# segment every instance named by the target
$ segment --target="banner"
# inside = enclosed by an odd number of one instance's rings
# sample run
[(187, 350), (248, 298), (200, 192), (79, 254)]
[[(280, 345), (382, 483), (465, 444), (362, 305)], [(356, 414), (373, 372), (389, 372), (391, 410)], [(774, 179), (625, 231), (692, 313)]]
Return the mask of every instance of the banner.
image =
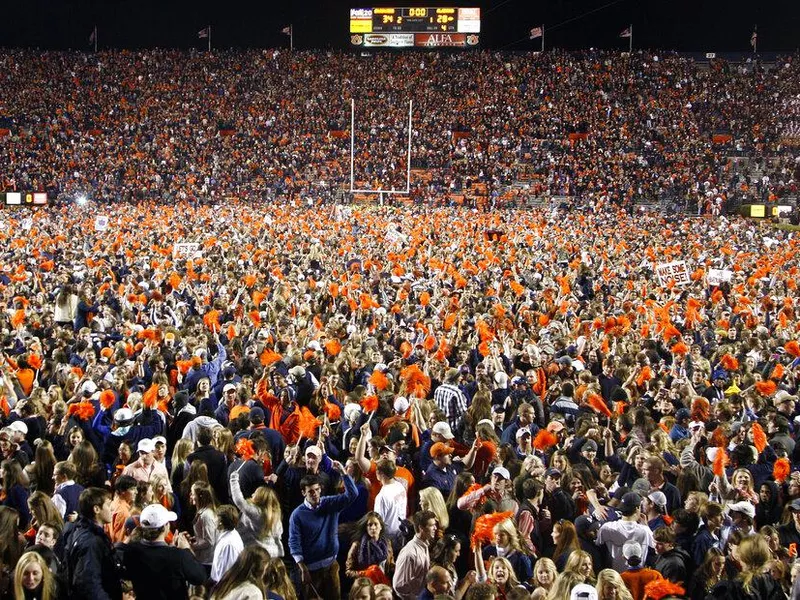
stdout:
[(401, 34), (367, 34), (363, 36), (363, 47), (414, 47), (414, 34), (408, 33)]
[(94, 230), (96, 231), (103, 232), (107, 230), (109, 225), (109, 217), (106, 215), (99, 215), (95, 218), (94, 225)]
[(187, 259), (202, 258), (202, 251), (200, 248), (200, 244), (195, 242), (189, 243), (175, 243), (173, 246), (173, 251), (172, 253), (173, 259)]
[(717, 286), (724, 282), (730, 282), (732, 279), (733, 273), (731, 270), (723, 269), (709, 269), (707, 277), (707, 282), (709, 286)]
[(417, 33), (415, 36), (415, 47), (457, 47), (476, 46), (479, 42), (479, 36), (475, 34), (468, 35), (459, 33), (446, 33), (442, 34), (436, 33)]
[(685, 261), (675, 261), (673, 262), (661, 264), (656, 267), (656, 273), (659, 283), (662, 287), (666, 286), (672, 279), (677, 286), (689, 285), (691, 281), (689, 273), (686, 267)]

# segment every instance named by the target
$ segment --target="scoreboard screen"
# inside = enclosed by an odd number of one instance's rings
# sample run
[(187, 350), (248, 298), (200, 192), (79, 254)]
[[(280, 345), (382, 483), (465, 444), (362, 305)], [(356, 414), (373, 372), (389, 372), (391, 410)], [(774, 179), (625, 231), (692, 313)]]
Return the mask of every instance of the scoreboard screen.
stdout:
[(476, 47), (479, 43), (480, 25), (480, 8), (435, 7), (431, 8), (418, 7), (400, 8), (383, 7), (381, 8), (358, 8), (350, 9), (350, 32), (352, 45), (366, 47), (422, 47)]
[(44, 206), (48, 205), (48, 197), (46, 193), (42, 192), (0, 192), (0, 207)]

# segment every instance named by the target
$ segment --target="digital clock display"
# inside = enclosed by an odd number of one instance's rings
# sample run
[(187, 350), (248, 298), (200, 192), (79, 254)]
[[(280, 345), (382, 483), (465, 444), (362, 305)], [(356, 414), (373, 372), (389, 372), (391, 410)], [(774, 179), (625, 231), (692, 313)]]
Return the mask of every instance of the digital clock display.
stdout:
[(350, 9), (350, 23), (351, 43), (356, 46), (401, 48), (406, 47), (473, 47), (479, 45), (480, 21), (480, 8), (438, 7), (377, 7)]

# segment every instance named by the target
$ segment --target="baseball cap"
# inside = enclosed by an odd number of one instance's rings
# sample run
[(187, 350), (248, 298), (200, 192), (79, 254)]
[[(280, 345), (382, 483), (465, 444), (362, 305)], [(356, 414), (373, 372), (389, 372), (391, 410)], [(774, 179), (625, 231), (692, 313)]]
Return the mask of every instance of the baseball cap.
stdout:
[(740, 501), (728, 505), (729, 512), (738, 512), (742, 513), (746, 515), (751, 519), (755, 519), (755, 508), (753, 504), (747, 501)]
[(252, 407), (249, 413), (249, 419), (251, 423), (259, 423), (263, 422), (265, 418), (265, 414), (263, 410), (259, 407)]
[(478, 421), (477, 426), (479, 426), (485, 424), (491, 427), (495, 427), (494, 426), (493, 422), (489, 419), (482, 419)]
[(692, 430), (704, 427), (704, 423), (700, 421), (691, 421), (688, 427), (691, 431)]
[(122, 424), (133, 420), (133, 412), (128, 408), (119, 408), (114, 414), (114, 421), (118, 423), (118, 424)]
[(691, 414), (688, 408), (681, 408), (676, 412), (675, 416), (676, 420), (681, 421), (690, 418)]
[(500, 404), (493, 404), (491, 408), (492, 413), (499, 414), (503, 413), (505, 412), (505, 408)]
[(454, 439), (454, 436), (448, 423), (443, 421), (435, 423), (432, 429), (432, 432), (442, 436), (446, 439)]
[(346, 420), (350, 420), (355, 417), (356, 413), (361, 413), (361, 407), (358, 403), (352, 402), (344, 405), (344, 416)]
[(596, 588), (588, 584), (582, 583), (573, 587), (570, 593), (570, 600), (598, 600), (598, 594)]
[(572, 359), (568, 356), (563, 356), (558, 359), (558, 364), (565, 366), (570, 366), (572, 363)]
[(322, 454), (321, 450), (318, 446), (314, 445), (309, 445), (305, 450), (305, 455), (312, 454), (314, 454), (317, 458), (321, 458)]
[(602, 526), (600, 522), (586, 515), (582, 515), (575, 519), (574, 523), (576, 531), (579, 536), (598, 530)]
[(629, 540), (624, 543), (622, 551), (625, 558), (628, 559), (632, 557), (642, 557), (642, 546), (637, 542), (633, 540)]
[(563, 475), (562, 474), (560, 470), (555, 468), (549, 468), (545, 473), (545, 477), (547, 478), (548, 477), (559, 478)]
[(175, 333), (171, 332), (167, 332), (164, 336), (164, 339), (167, 340), (173, 340), (173, 342), (176, 338)]
[(237, 388), (235, 384), (227, 383), (229, 384), (225, 384), (222, 391), (225, 393), (232, 390), (232, 391), (236, 391)]
[(651, 501), (656, 505), (660, 507), (666, 507), (667, 499), (664, 493), (660, 491), (654, 491), (649, 493), (647, 497)]
[(594, 440), (588, 439), (584, 444), (581, 449), (583, 451), (597, 451), (597, 444)]
[(547, 431), (556, 434), (565, 429), (565, 425), (559, 421), (551, 421), (547, 426)]
[(793, 512), (800, 512), (800, 498), (793, 500), (789, 505), (789, 510)]
[(430, 450), (430, 454), (432, 458), (437, 458), (446, 455), (450, 454), (454, 451), (451, 447), (441, 442), (437, 442), (432, 445)]
[(160, 528), (169, 523), (178, 519), (176, 513), (169, 511), (161, 504), (151, 504), (144, 508), (141, 513), (139, 519), (141, 527), (146, 528)]
[(627, 516), (634, 514), (641, 504), (641, 498), (639, 494), (635, 492), (629, 492), (623, 496), (618, 507), (618, 510), (622, 515)]
[(640, 478), (635, 480), (631, 487), (631, 492), (638, 494), (640, 498), (649, 494), (651, 488), (648, 480), (644, 478)]
[(525, 435), (531, 436), (531, 432), (529, 428), (527, 427), (521, 427), (523, 428), (519, 428), (516, 432), (516, 438), (519, 439)]
[(159, 443), (166, 445), (167, 442), (165, 437), (161, 436), (155, 436), (157, 437), (152, 438), (153, 444), (154, 446)]
[(507, 480), (511, 479), (509, 471), (505, 467), (499, 466), (494, 468), (491, 475), (497, 475), (502, 477)]
[(8, 428), (12, 430), (24, 434), (22, 435), (27, 435), (28, 431), (27, 425), (21, 420), (18, 420), (11, 423)]
[(139, 441), (137, 447), (137, 451), (139, 452), (152, 453), (155, 448), (155, 444), (154, 440), (148, 438), (144, 438)]
[(404, 413), (409, 409), (410, 404), (407, 398), (403, 396), (399, 396), (394, 400), (393, 407), (396, 413)]

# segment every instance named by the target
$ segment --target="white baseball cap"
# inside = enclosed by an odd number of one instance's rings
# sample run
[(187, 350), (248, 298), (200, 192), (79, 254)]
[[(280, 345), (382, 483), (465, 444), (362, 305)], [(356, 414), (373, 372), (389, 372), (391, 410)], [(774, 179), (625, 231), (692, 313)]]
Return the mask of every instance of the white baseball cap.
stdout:
[(750, 519), (754, 519), (756, 513), (755, 508), (753, 504), (747, 501), (739, 501), (728, 505), (728, 512), (739, 512), (747, 515)]
[(494, 468), (491, 475), (498, 475), (502, 477), (507, 480), (511, 480), (510, 472), (505, 467), (499, 466)]
[(152, 453), (155, 448), (155, 442), (153, 439), (146, 438), (139, 440), (137, 447), (137, 452), (141, 452)]
[(443, 421), (440, 421), (435, 424), (432, 429), (432, 432), (442, 436), (447, 440), (454, 439), (454, 436), (448, 423)]
[(177, 520), (177, 516), (175, 512), (169, 511), (161, 504), (151, 504), (144, 508), (140, 515), (140, 523), (143, 528), (160, 528), (169, 523)]
[(595, 587), (585, 583), (581, 583), (573, 587), (570, 593), (570, 600), (598, 600), (598, 594)]
[(157, 436), (153, 438), (152, 439), (154, 446), (159, 443), (165, 444), (165, 446), (167, 442), (165, 437), (161, 436)]
[(28, 426), (23, 422), (25, 421), (17, 420), (8, 425), (8, 428), (12, 430), (20, 433), (27, 436), (28, 430)]

